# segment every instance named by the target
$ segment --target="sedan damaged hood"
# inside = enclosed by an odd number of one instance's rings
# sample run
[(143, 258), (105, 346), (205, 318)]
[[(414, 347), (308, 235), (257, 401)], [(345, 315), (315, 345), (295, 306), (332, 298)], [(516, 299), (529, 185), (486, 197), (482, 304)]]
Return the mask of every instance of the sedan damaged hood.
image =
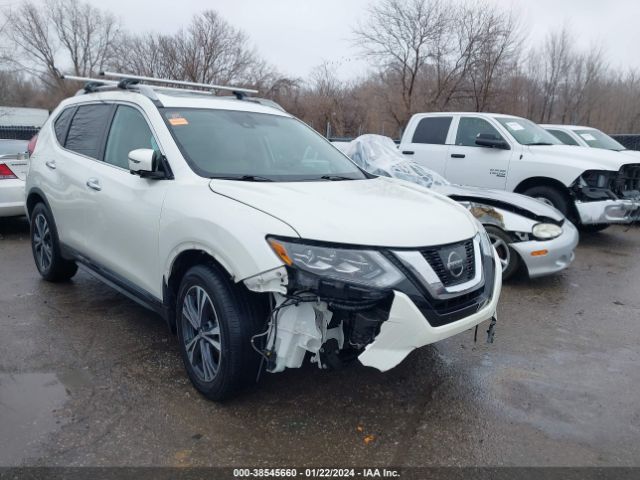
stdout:
[(473, 237), (477, 230), (472, 218), (466, 210), (451, 200), (418, 186), (385, 178), (377, 178), (368, 180), (301, 182), (247, 182), (213, 179), (209, 185), (213, 192), (236, 200), (281, 220), (293, 228), (304, 239), (358, 245), (396, 247), (420, 247), (452, 243)]
[(563, 214), (553, 207), (530, 197), (511, 192), (457, 185), (443, 185), (436, 188), (437, 192), (447, 196), (457, 201), (470, 201), (505, 209), (532, 219), (541, 220), (547, 218), (557, 222), (562, 222), (564, 218)]

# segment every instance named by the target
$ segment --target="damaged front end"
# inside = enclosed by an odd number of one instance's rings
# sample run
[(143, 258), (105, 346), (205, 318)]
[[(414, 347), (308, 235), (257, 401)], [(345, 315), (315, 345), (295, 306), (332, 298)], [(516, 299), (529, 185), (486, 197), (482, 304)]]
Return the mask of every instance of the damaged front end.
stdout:
[(245, 284), (251, 291), (272, 292), (273, 303), (266, 330), (253, 338), (253, 346), (264, 356), (266, 371), (275, 372), (300, 367), (306, 357), (320, 368), (336, 368), (357, 358), (364, 364), (385, 371), (395, 366), (414, 349), (466, 330), (494, 317), (501, 284), (497, 259), (484, 232), (471, 239), (451, 245), (412, 250), (400, 250), (325, 244), (294, 239), (268, 238), (270, 245), (286, 266), (245, 280)]
[(571, 185), (570, 189), (575, 198), (576, 209), (581, 223), (585, 225), (602, 224), (627, 224), (640, 220), (640, 164), (629, 164), (622, 167), (618, 172), (602, 170), (587, 170)]

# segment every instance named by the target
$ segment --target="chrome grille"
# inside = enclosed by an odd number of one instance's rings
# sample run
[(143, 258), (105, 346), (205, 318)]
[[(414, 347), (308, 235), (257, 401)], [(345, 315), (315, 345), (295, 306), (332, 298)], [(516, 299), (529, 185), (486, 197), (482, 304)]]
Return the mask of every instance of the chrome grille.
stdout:
[(473, 279), (475, 275), (475, 256), (473, 238), (463, 242), (441, 246), (427, 248), (420, 251), (445, 287), (453, 286), (464, 283)]

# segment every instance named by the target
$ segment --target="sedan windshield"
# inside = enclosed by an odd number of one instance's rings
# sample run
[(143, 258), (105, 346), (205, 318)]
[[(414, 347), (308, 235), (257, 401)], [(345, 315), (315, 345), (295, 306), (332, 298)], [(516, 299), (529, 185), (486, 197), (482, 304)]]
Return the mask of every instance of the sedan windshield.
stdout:
[(325, 181), (366, 179), (366, 174), (322, 137), (299, 120), (286, 116), (249, 112), (208, 109), (164, 109), (163, 114), (181, 151), (193, 170), (199, 175), (210, 178), (250, 181)]
[(625, 150), (625, 147), (601, 131), (594, 129), (589, 129), (585, 130), (575, 130), (575, 133), (581, 137), (590, 147), (618, 151)]
[(538, 125), (528, 120), (517, 117), (495, 117), (496, 120), (505, 127), (518, 143), (529, 146), (544, 145), (559, 145), (563, 144), (558, 139)]

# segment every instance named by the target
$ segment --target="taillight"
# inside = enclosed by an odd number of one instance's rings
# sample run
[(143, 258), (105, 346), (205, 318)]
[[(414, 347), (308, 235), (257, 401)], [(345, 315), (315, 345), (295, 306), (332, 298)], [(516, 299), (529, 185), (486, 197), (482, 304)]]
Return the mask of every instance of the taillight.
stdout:
[(27, 150), (30, 156), (32, 155), (35, 149), (38, 137), (38, 134), (35, 134), (30, 140), (28, 143)]
[(3, 163), (0, 163), (0, 180), (7, 179), (13, 179), (17, 178), (17, 177), (7, 165)]

